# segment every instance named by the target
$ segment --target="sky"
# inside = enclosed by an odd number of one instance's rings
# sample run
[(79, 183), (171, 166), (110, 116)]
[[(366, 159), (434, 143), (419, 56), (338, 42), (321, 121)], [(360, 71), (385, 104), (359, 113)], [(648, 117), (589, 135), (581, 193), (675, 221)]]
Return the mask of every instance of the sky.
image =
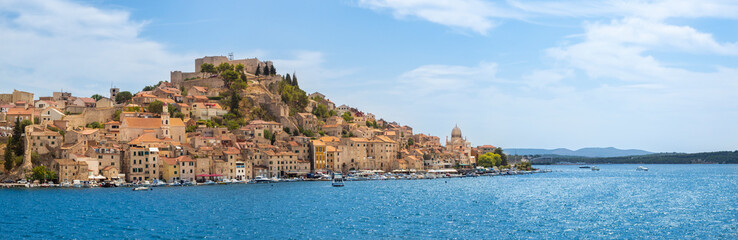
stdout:
[(279, 74), (296, 73), (301, 87), (309, 93), (319, 91), (332, 100), (414, 128), (414, 132), (440, 136), (443, 141), (457, 123), (473, 146), (488, 144), (505, 148), (555, 148), (612, 147), (660, 152), (698, 152), (738, 150), (738, 2), (731, 0), (566, 0), (562, 1), (410, 0), (201, 1), (187, 0), (142, 1), (0, 0), (0, 92), (7, 93), (15, 89), (34, 92), (38, 98), (62, 90), (81, 96), (107, 92), (111, 85), (133, 92), (168, 78), (170, 70), (194, 71), (194, 58), (232, 53), (236, 59), (256, 57), (274, 61)]

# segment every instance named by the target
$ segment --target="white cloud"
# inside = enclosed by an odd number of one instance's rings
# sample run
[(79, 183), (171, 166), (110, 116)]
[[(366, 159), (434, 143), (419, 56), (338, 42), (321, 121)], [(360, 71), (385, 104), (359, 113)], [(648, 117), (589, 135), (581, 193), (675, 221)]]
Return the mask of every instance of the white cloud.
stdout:
[(404, 73), (399, 78), (397, 87), (399, 92), (415, 92), (421, 95), (434, 94), (439, 92), (462, 91), (475, 88), (480, 85), (487, 85), (496, 80), (497, 64), (493, 63), (482, 62), (475, 66), (469, 67), (465, 66), (443, 65), (424, 65)]
[(676, 17), (691, 18), (709, 17), (728, 18), (733, 19), (738, 18), (738, 6), (734, 0), (702, 0), (698, 1), (690, 0), (652, 0), (648, 1), (636, 0), (580, 0), (558, 1), (530, 1), (506, 0), (511, 7), (527, 13), (533, 16), (588, 17), (620, 17), (627, 16), (659, 20)]
[(520, 18), (519, 14), (512, 10), (499, 7), (493, 3), (480, 0), (458, 0), (452, 1), (438, 0), (359, 0), (360, 5), (366, 7), (376, 10), (390, 10), (396, 18), (415, 17), (431, 22), (444, 25), (451, 27), (470, 30), (483, 35), (498, 24), (495, 18)]
[(19, 1), (8, 0), (0, 2), (0, 8), (3, 13), (0, 17), (0, 61), (0, 79), (4, 79), (2, 92), (12, 91), (13, 88), (32, 91), (43, 96), (62, 89), (81, 96), (97, 93), (106, 93), (111, 83), (125, 90), (135, 91), (146, 85), (169, 79), (169, 70), (189, 68), (195, 55), (187, 56), (168, 52), (164, 46), (157, 42), (141, 38), (139, 34), (146, 23), (131, 20), (129, 12), (114, 10), (105, 10), (60, 0), (44, 1)]
[(278, 72), (281, 74), (289, 73), (290, 74), (296, 73), (300, 85), (303, 89), (307, 87), (306, 91), (319, 89), (321, 90), (330, 88), (335, 85), (339, 85), (342, 83), (337, 80), (350, 75), (357, 71), (354, 69), (341, 69), (329, 68), (325, 66), (326, 58), (322, 52), (301, 50), (303, 51), (297, 51), (292, 54), (293, 58), (286, 59), (284, 58), (278, 58), (273, 60)]

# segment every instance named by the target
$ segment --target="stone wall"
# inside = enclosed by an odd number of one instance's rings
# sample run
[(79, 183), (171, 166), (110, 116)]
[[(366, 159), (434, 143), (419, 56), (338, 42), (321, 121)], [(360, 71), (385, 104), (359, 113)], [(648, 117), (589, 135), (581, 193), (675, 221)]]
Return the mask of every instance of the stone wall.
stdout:
[(223, 80), (220, 78), (208, 78), (206, 79), (199, 79), (183, 81), (182, 85), (179, 87), (184, 86), (186, 90), (187, 89), (191, 88), (193, 86), (198, 86), (212, 88), (221, 88), (225, 85), (224, 84)]
[(0, 104), (5, 104), (14, 102), (12, 100), (12, 94), (0, 94)]
[(14, 90), (12, 94), (13, 100), (13, 102), (22, 101), (24, 101), (32, 105), (34, 102), (34, 94), (29, 92), (25, 92), (16, 90)]
[[(199, 73), (201, 69), (201, 65), (205, 63), (210, 63), (217, 67), (220, 64), (226, 62), (232, 65), (243, 64), (245, 71), (251, 73), (255, 73), (256, 69), (258, 65), (262, 65), (262, 69), (264, 64), (256, 58), (251, 58), (232, 60), (228, 60), (228, 58), (224, 56), (208, 56), (201, 58), (197, 58), (195, 61), (195, 72)], [(266, 65), (270, 67), (274, 64), (270, 61), (266, 61)]]
[(177, 87), (180, 88), (186, 79), (190, 79), (198, 77), (202, 77), (202, 74), (199, 72), (187, 72), (175, 71), (171, 71), (170, 74), (170, 83), (171, 83)]
[(0, 94), (0, 104), (14, 103), (18, 101), (24, 101), (29, 104), (33, 105), (34, 101), (34, 94), (29, 92), (15, 90), (11, 93), (7, 94)]
[(84, 126), (90, 123), (94, 122), (105, 123), (111, 120), (114, 114), (116, 109), (113, 107), (106, 108), (86, 108), (81, 114), (77, 115), (68, 115), (63, 119), (68, 121), (68, 127)]

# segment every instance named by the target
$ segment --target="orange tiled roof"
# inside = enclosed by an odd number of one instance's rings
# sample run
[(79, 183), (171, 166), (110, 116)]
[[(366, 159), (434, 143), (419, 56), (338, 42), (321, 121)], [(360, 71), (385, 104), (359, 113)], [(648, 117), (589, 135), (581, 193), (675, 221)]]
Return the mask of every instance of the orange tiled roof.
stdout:
[(26, 109), (24, 108), (14, 107), (16, 108), (9, 108), (6, 114), (7, 115), (32, 115), (33, 113), (33, 108)]

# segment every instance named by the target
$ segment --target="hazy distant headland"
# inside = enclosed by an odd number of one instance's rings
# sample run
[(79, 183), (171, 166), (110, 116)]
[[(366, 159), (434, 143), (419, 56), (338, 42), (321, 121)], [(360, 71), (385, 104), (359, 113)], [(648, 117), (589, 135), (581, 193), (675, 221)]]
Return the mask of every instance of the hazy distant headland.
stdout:
[(738, 151), (726, 151), (694, 153), (654, 153), (642, 150), (634, 149), (623, 150), (611, 147), (605, 148), (583, 148), (575, 151), (563, 148), (553, 149), (549, 150), (545, 149), (510, 148), (505, 150), (512, 155), (525, 156), (530, 159), (532, 164), (572, 164), (576, 163), (597, 164), (738, 164)]

